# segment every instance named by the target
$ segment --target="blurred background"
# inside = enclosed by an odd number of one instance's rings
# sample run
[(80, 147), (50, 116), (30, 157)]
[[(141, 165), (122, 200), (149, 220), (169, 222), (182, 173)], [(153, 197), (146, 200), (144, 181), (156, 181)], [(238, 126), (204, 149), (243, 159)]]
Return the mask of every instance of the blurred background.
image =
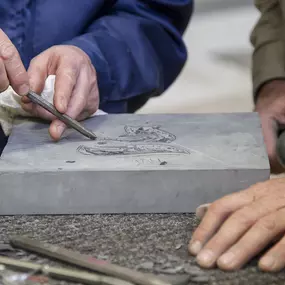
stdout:
[(188, 61), (183, 71), (173, 85), (160, 97), (151, 100), (137, 113), (166, 113), (211, 112), (235, 112), (252, 111), (253, 106), (252, 102), (251, 67), (251, 56), (252, 48), (249, 39), (250, 33), (258, 18), (259, 14), (253, 5), (253, 1), (243, 0), (195, 0), (195, 11), (191, 22), (184, 36), (184, 39), (188, 48)]

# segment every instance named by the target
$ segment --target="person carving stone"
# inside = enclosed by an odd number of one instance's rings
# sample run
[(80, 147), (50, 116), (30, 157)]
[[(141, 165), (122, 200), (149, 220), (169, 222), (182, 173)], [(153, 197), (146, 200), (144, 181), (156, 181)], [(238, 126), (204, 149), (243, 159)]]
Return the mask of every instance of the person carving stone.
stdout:
[(276, 154), (276, 135), (279, 124), (285, 124), (285, 51), (284, 47), (285, 43), (284, 35), (285, 5), (285, 1), (275, 0), (255, 0), (255, 4), (261, 15), (251, 34), (251, 42), (254, 48), (252, 59), (252, 73), (255, 109), (260, 115), (264, 137), (270, 162), (272, 173), (278, 174), (285, 170), (279, 163)]
[[(22, 108), (34, 116), (52, 121), (50, 127), (50, 134), (53, 139), (59, 140), (66, 126), (40, 107), (31, 103), (25, 95), (30, 90), (40, 94), (44, 87), (45, 81), (49, 75), (55, 75), (55, 85), (54, 104), (58, 111), (65, 113), (78, 120), (84, 119), (92, 114), (99, 108), (108, 113), (120, 113), (133, 112), (145, 104), (150, 97), (159, 95), (172, 84), (182, 69), (186, 61), (187, 53), (182, 37), (192, 15), (193, 0), (169, 0), (135, 1), (113, 0), (108, 1), (98, 0), (79, 1), (75, 0), (48, 0), (44, 1), (28, 0), (1, 0), (0, 5), (0, 92), (5, 91), (10, 85), (22, 98)], [(2, 148), (6, 141), (2, 133)]]

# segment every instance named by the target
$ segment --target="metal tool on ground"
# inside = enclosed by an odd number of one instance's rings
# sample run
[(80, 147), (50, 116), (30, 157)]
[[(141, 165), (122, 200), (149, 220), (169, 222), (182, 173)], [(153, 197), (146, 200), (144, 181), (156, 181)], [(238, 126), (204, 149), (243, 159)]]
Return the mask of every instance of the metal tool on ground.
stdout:
[(170, 283), (162, 281), (154, 276), (150, 276), (140, 272), (127, 268), (122, 267), (108, 262), (98, 260), (92, 257), (75, 252), (69, 250), (52, 244), (44, 243), (26, 237), (17, 236), (10, 238), (10, 243), (15, 247), (30, 251), (55, 259), (93, 271), (102, 273), (102, 274), (137, 284), (138, 285), (170, 285)]
[(69, 269), (39, 264), (31, 262), (23, 261), (6, 257), (0, 257), (0, 264), (1, 264), (9, 268), (23, 272), (31, 272), (31, 275), (42, 274), (48, 277), (51, 277), (55, 279), (74, 282), (86, 284), (92, 284), (113, 285), (133, 285), (132, 283), (119, 279), (112, 277), (97, 274), (81, 270)]
[(89, 138), (92, 140), (96, 140), (96, 135), (90, 130), (87, 129), (81, 124), (67, 115), (66, 114), (62, 114), (56, 110), (56, 108), (50, 103), (42, 97), (31, 91), (26, 96), (34, 103), (41, 106), (43, 108), (51, 113), (68, 126), (76, 130), (80, 133)]

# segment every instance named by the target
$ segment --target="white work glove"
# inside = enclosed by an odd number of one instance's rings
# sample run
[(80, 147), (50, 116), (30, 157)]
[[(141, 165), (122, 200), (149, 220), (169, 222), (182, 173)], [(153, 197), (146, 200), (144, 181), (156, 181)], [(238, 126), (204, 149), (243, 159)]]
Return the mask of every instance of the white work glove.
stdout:
[[(21, 97), (10, 87), (5, 91), (0, 94), (0, 123), (4, 132), (6, 136), (9, 136), (12, 130), (13, 124), (14, 119), (19, 116), (26, 117), (32, 117), (32, 115), (23, 110), (21, 106)], [(42, 97), (51, 103), (53, 103), (54, 87), (55, 79), (55, 75), (50, 75), (46, 80), (44, 89), (41, 95)], [(91, 116), (98, 115), (102, 115), (107, 114), (100, 109)]]

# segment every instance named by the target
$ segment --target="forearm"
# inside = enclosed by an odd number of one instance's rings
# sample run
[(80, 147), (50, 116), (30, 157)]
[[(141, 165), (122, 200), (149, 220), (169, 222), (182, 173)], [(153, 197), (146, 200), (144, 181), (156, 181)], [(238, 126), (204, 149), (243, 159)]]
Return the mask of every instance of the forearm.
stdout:
[(255, 5), (261, 13), (261, 15), (251, 34), (251, 42), (254, 48), (254, 51), (252, 57), (252, 74), (254, 98), (256, 99), (258, 93), (262, 86), (268, 82), (278, 79), (285, 79), (285, 56), (284, 51), (283, 28), (282, 13), (279, 5), (279, 1), (275, 0), (268, 1), (262, 0), (256, 0)]
[[(141, 1), (133, 1), (134, 4), (124, 7), (123, 1), (118, 1), (112, 13), (97, 20), (89, 27), (85, 34), (67, 43), (81, 47), (88, 54), (93, 63), (97, 73), (100, 96), (101, 103), (108, 101), (117, 101), (126, 100), (142, 94), (160, 94), (175, 80), (186, 62), (187, 55), (182, 36), (191, 15), (192, 1), (183, 1), (188, 4), (173, 4), (173, 9), (172, 14), (163, 14), (167, 4), (161, 4), (169, 1), (161, 0), (159, 1), (149, 1), (153, 4), (136, 4)], [(184, 9), (188, 9), (184, 14), (182, 13)], [(175, 15), (175, 18), (170, 18), (170, 15)], [(176, 20), (178, 24), (173, 24)]]

